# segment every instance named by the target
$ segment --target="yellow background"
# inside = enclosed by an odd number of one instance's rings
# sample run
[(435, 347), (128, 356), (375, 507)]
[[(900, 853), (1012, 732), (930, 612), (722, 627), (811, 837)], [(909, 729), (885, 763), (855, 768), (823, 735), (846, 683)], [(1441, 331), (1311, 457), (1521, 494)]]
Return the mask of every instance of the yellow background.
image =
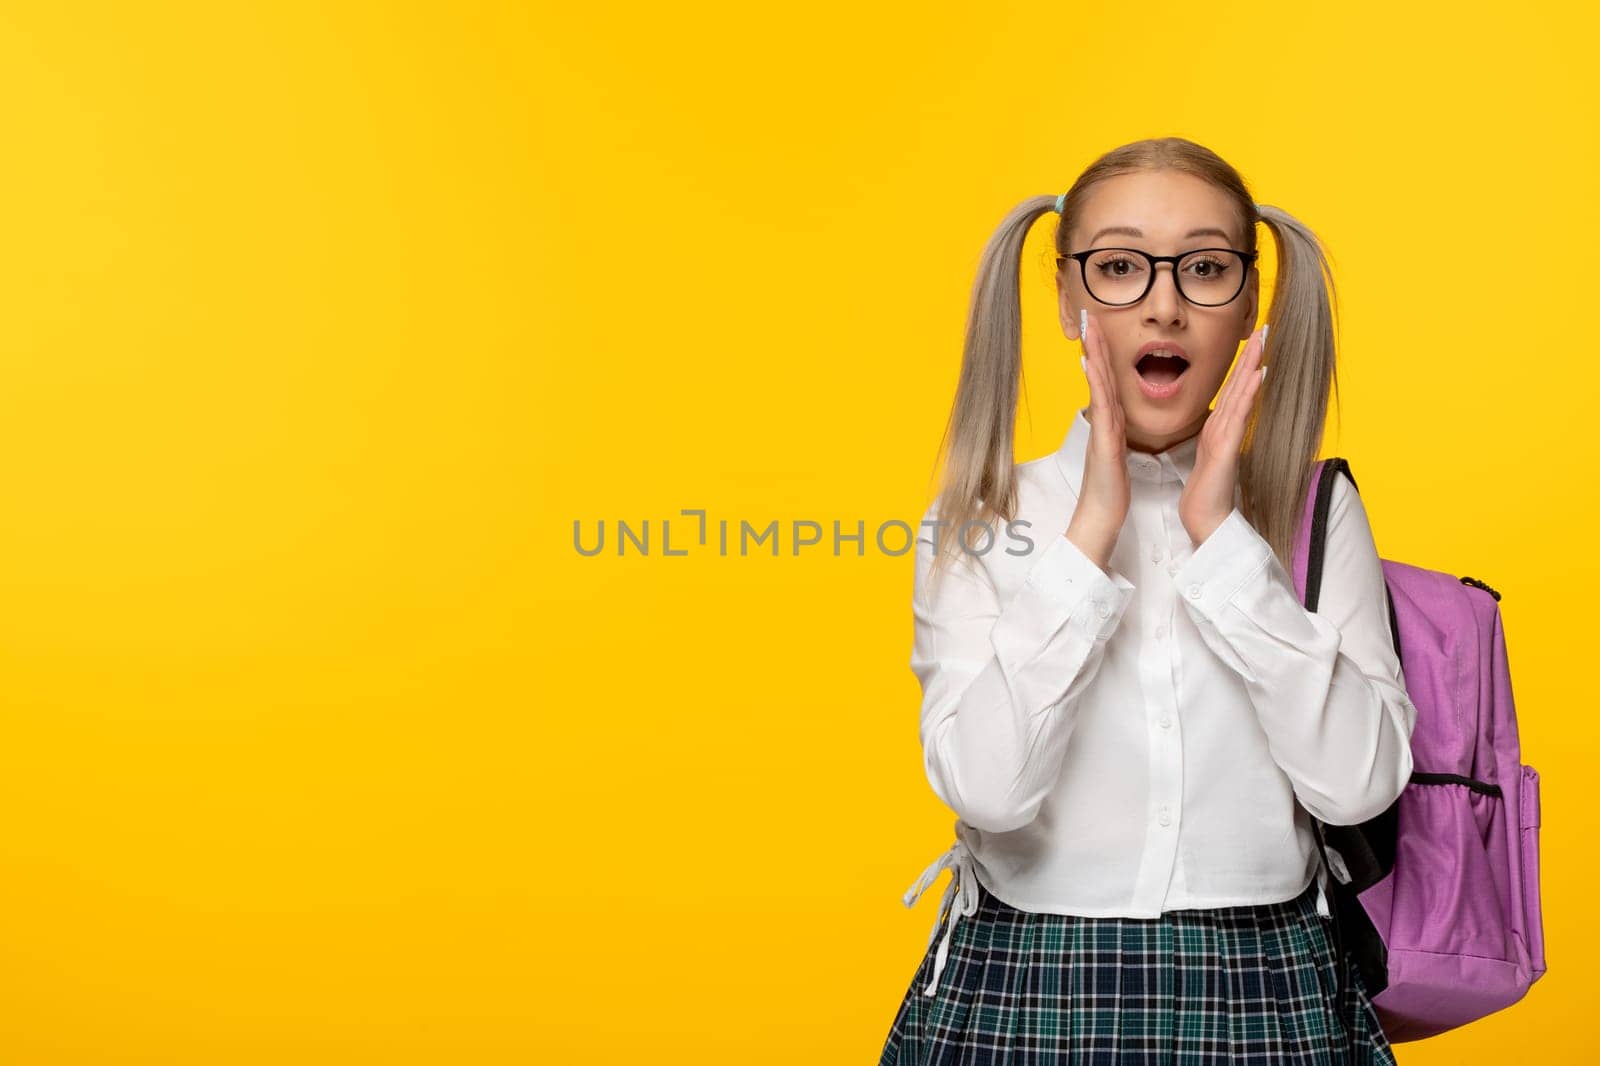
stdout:
[[(1343, 415), (1324, 451), (1351, 459), (1384, 556), (1482, 578), (1502, 590), (1526, 759), (1542, 771), (1544, 904), (1550, 975), (1510, 1011), (1397, 1053), (1404, 1063), (1583, 1062), (1592, 1054), (1593, 707), (1594, 489), (1595, 16), (1561, 4), (1291, 11), (1280, 4), (917, 4), (22, 4), (0, 12), (0, 244), (3, 740), (0, 744), (0, 1064), (873, 1063), (923, 949), (944, 880), (908, 912), (899, 895), (949, 841), (952, 819), (922, 777), (910, 655), (909, 555), (660, 553), (661, 521), (691, 507), (729, 521), (916, 522), (954, 385), (971, 271), (995, 223), (1023, 197), (1060, 192), (1099, 153), (1141, 136), (1186, 135), (1235, 163), (1259, 199), (1299, 215), (1328, 243), (1340, 289)], [(1018, 458), (1054, 451), (1087, 391), (1040, 272), (1024, 290), (1026, 390)], [(600, 521), (652, 525), (651, 555), (580, 557), (571, 535)]]

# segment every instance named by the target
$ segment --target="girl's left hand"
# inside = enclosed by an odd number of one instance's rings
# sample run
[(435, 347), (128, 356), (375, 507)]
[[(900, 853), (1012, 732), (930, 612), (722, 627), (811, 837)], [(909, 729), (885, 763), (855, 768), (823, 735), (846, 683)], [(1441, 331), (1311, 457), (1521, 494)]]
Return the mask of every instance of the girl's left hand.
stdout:
[(1252, 335), (1224, 387), (1216, 406), (1203, 425), (1198, 442), (1194, 469), (1185, 485), (1179, 501), (1179, 519), (1196, 545), (1202, 543), (1233, 511), (1241, 445), (1249, 415), (1262, 381), (1261, 365), (1267, 325)]

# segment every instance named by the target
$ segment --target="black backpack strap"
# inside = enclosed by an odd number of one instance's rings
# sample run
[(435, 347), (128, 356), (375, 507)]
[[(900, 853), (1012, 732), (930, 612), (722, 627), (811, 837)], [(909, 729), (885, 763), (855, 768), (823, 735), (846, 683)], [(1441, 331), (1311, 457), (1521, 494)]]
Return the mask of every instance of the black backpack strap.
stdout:
[[(1389, 874), (1394, 864), (1399, 800), (1380, 816), (1355, 826), (1328, 826), (1312, 815), (1310, 819), (1318, 841), (1321, 862), (1329, 871), (1329, 909), (1333, 924), (1335, 951), (1341, 958), (1347, 953), (1355, 960), (1369, 997), (1376, 997), (1388, 984), (1386, 946), (1357, 897), (1359, 893)], [(1342, 474), (1358, 492), (1359, 487), (1346, 459), (1334, 456), (1323, 463), (1314, 501), (1307, 563), (1305, 606), (1315, 612), (1318, 603), (1324, 565), (1325, 541), (1335, 479)], [(1330, 844), (1343, 860), (1350, 882), (1341, 881), (1333, 872), (1327, 857)], [(1396, 655), (1400, 648), (1393, 599), (1385, 585)]]
[[(1335, 479), (1341, 472), (1359, 493), (1359, 486), (1347, 461), (1341, 457), (1333, 457), (1324, 461), (1314, 504), (1306, 576), (1306, 590), (1305, 607), (1315, 612), (1319, 603), (1321, 579), (1324, 563), (1325, 540)], [(1386, 583), (1385, 592), (1389, 617), (1392, 643), (1397, 657), (1401, 654), (1400, 638), (1393, 596)]]

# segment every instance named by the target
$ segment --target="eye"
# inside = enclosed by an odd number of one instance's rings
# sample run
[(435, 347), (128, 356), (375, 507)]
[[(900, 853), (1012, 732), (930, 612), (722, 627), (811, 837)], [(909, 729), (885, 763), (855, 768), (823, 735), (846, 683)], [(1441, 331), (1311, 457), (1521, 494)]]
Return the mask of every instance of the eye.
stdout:
[(1230, 265), (1226, 260), (1207, 255), (1202, 255), (1186, 261), (1185, 270), (1201, 280), (1214, 280), (1226, 273)]
[(1095, 266), (1100, 273), (1109, 277), (1125, 277), (1133, 270), (1141, 266), (1141, 262), (1125, 255), (1111, 255), (1097, 260)]

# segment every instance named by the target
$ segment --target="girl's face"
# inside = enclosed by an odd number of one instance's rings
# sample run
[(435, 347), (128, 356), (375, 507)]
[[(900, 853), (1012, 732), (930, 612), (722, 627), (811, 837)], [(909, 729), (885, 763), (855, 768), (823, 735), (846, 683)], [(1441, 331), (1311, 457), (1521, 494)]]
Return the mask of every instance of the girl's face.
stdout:
[[(1222, 306), (1202, 306), (1188, 302), (1176, 289), (1172, 264), (1158, 264), (1150, 291), (1137, 303), (1114, 307), (1100, 302), (1086, 290), (1078, 262), (1068, 260), (1058, 283), (1062, 327), (1068, 339), (1079, 340), (1079, 309), (1087, 309), (1105, 340), (1124, 413), (1129, 448), (1155, 454), (1198, 433), (1240, 347), (1255, 327), (1259, 295), (1259, 273), (1252, 264), (1240, 295)], [(1217, 188), (1198, 177), (1179, 171), (1127, 173), (1098, 183), (1090, 193), (1078, 225), (1069, 236), (1069, 253), (1112, 247), (1139, 249), (1154, 255), (1179, 255), (1201, 247), (1246, 249), (1233, 203)], [(1188, 361), (1169, 396), (1152, 396), (1141, 384), (1141, 348), (1151, 341), (1176, 345)], [(1161, 372), (1149, 358), (1143, 364), (1152, 377), (1171, 377)]]

